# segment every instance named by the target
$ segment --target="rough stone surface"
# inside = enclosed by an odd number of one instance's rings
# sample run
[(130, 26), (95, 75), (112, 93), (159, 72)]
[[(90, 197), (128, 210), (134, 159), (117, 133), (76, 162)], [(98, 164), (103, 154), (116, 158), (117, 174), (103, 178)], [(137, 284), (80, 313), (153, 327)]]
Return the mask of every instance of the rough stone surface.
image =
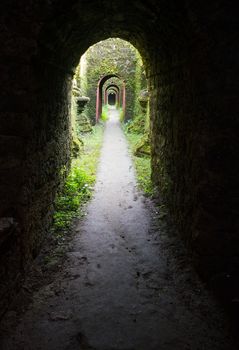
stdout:
[(150, 143), (148, 135), (144, 135), (139, 141), (136, 145), (135, 148), (134, 154), (137, 156), (149, 156), (151, 152), (150, 147)]

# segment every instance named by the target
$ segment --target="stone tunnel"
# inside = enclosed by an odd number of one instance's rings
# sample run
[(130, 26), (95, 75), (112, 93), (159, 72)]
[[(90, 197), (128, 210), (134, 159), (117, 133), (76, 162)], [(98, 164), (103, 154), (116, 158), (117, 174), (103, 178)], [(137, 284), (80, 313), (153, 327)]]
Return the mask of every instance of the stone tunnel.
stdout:
[(112, 37), (118, 37), (128, 41), (138, 49), (143, 59), (149, 86), (152, 154), (152, 177), (167, 205), (174, 223), (193, 256), (195, 264), (200, 274), (208, 280), (221, 273), (238, 274), (239, 267), (238, 162), (239, 157), (238, 122), (238, 94), (239, 52), (238, 41), (239, 23), (237, 13), (227, 1), (175, 1), (157, 0), (138, 1), (58, 0), (30, 1), (2, 0), (0, 5), (1, 69), (0, 180), (0, 274), (1, 278), (0, 309), (3, 312), (20, 284), (23, 272), (38, 253), (51, 222), (54, 196), (62, 181), (70, 159), (71, 128), (69, 114), (72, 77), (81, 55), (94, 43)]

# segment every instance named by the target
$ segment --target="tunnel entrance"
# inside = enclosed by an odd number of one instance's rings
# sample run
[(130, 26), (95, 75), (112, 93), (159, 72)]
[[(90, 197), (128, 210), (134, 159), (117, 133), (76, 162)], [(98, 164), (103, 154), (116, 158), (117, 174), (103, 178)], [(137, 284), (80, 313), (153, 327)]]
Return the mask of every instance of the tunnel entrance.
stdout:
[(106, 85), (105, 90), (105, 94), (104, 103), (106, 104), (108, 103), (109, 105), (109, 94), (111, 94), (115, 95), (115, 101), (116, 107), (120, 108), (121, 95), (122, 91), (120, 91), (120, 89), (118, 85), (111, 83), (107, 86), (107, 83)]
[(108, 104), (112, 106), (115, 106), (116, 102), (116, 94), (112, 92), (109, 92), (108, 97)]
[[(151, 115), (148, 125), (150, 132), (152, 179), (158, 190), (157, 198), (164, 202), (180, 235), (191, 250), (195, 265), (205, 279), (215, 282), (215, 277), (221, 276), (217, 285), (229, 278), (232, 286), (238, 274), (239, 239), (238, 232), (238, 149), (237, 92), (235, 77), (238, 70), (238, 60), (231, 50), (238, 47), (236, 11), (224, 1), (200, 2), (200, 6), (192, 2), (180, 3), (174, 0), (168, 6), (165, 1), (159, 3), (150, 0), (127, 2), (117, 1), (99, 2), (94, 0), (89, 3), (79, 0), (46, 2), (43, 8), (38, 1), (33, 7), (30, 0), (26, 0), (23, 7), (17, 6), (12, 12), (7, 1), (3, 0), (2, 22), (4, 42), (2, 66), (4, 71), (1, 89), (3, 96), (1, 107), (2, 118), (1, 127), (1, 166), (0, 179), (1, 253), (2, 280), (0, 309), (4, 309), (19, 278), (19, 272), (38, 252), (51, 224), (54, 198), (65, 177), (70, 161), (72, 142), (72, 128), (70, 114), (72, 81), (79, 59), (90, 46), (108, 38), (121, 38), (131, 43), (139, 50), (143, 60), (148, 81), (150, 102), (146, 112)], [(93, 107), (88, 106), (89, 116), (94, 123), (101, 118), (104, 93), (102, 83), (106, 81), (102, 76), (96, 98), (91, 99)], [(127, 95), (129, 80), (125, 80), (126, 105), (122, 105), (122, 111), (126, 116), (132, 106)], [(116, 78), (120, 72), (106, 71), (106, 75)], [(141, 93), (140, 104), (145, 105), (146, 94)], [(119, 94), (119, 102), (124, 100), (122, 89)], [(230, 292), (230, 300), (235, 300), (235, 294)], [(135, 107), (135, 112), (140, 116), (141, 110)], [(16, 70), (18, 75), (12, 74)]]

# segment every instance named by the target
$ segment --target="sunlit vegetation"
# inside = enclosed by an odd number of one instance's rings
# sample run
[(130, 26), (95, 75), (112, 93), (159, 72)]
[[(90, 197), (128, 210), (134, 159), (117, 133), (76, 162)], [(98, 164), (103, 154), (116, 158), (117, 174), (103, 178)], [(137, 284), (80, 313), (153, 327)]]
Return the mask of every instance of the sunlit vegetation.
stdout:
[(132, 154), (135, 167), (137, 180), (139, 189), (143, 191), (146, 195), (150, 197), (153, 196), (154, 192), (154, 187), (151, 180), (151, 160), (149, 155), (136, 156), (135, 153), (137, 146), (141, 141), (143, 134), (140, 133), (130, 132), (127, 131), (127, 127), (124, 128), (127, 139), (129, 143)]
[(140, 114), (139, 114), (133, 119), (127, 122), (127, 123), (125, 126), (127, 132), (132, 133), (138, 134), (142, 136), (143, 132), (144, 134), (146, 118), (142, 113)]
[(106, 105), (104, 105), (102, 109), (101, 119), (104, 123), (105, 122), (108, 120), (108, 106)]
[(124, 120), (124, 116), (125, 118), (124, 112), (122, 108), (119, 108), (119, 118), (120, 122), (123, 122)]
[[(105, 75), (110, 74), (118, 74), (125, 81), (126, 87), (126, 116), (127, 120), (133, 117), (134, 114), (137, 114), (140, 108), (139, 103), (137, 98), (140, 90), (146, 87), (146, 81), (144, 69), (141, 57), (136, 48), (126, 41), (118, 38), (109, 38), (90, 47), (82, 57), (75, 74), (75, 80), (83, 95), (90, 97), (90, 102), (88, 103), (84, 112), (91, 122), (94, 123), (96, 112), (96, 90), (99, 79)], [(116, 84), (121, 90), (122, 84), (122, 80), (115, 77), (110, 79), (104, 84), (104, 90), (111, 83)], [(120, 104), (115, 107), (122, 107), (122, 100)]]
[(96, 172), (103, 135), (103, 127), (100, 125), (96, 125), (93, 129), (92, 133), (82, 135), (82, 139), (84, 144), (83, 153), (77, 158), (72, 160), (71, 168), (61, 192), (57, 196), (55, 202), (55, 209), (53, 225), (53, 230), (56, 236), (60, 236), (64, 235), (66, 230), (70, 227), (74, 218), (81, 215), (83, 206), (91, 197), (94, 184), (96, 177)]

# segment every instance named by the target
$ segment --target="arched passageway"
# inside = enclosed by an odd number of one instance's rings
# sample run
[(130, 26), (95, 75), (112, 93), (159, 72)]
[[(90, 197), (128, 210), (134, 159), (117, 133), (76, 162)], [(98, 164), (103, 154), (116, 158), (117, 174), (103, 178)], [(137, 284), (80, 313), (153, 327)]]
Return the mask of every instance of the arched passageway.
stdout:
[[(54, 197), (70, 158), (71, 129), (69, 114), (69, 102), (72, 77), (80, 57), (90, 45), (110, 37), (119, 37), (132, 43), (140, 52), (143, 58), (150, 89), (150, 109), (152, 153), (152, 176), (168, 205), (172, 217), (183, 239), (192, 250), (194, 259), (200, 273), (209, 280), (216, 281), (215, 276), (227, 276), (234, 284), (234, 278), (238, 271), (239, 241), (238, 230), (238, 177), (237, 173), (238, 153), (238, 100), (236, 74), (238, 70), (238, 23), (237, 12), (225, 1), (191, 2), (140, 0), (127, 3), (121, 0), (100, 2), (96, 0), (86, 2), (82, 0), (45, 2), (43, 6), (41, 1), (19, 3), (2, 0), (1, 22), (3, 26), (2, 64), (3, 70), (1, 82), (1, 171), (0, 175), (1, 259), (1, 277), (4, 282), (1, 287), (1, 310), (5, 309), (19, 280), (19, 274), (37, 254), (51, 222), (52, 206)], [(102, 104), (102, 89), (98, 89), (97, 119), (100, 115)]]
[[(104, 100), (106, 96), (104, 94), (103, 96), (103, 90), (104, 85), (109, 79), (114, 78), (118, 78), (121, 82), (122, 87), (121, 88), (122, 94), (121, 92), (122, 100), (122, 105), (123, 115), (125, 115), (126, 101), (125, 82), (118, 74), (107, 74), (99, 79), (97, 86), (96, 97), (96, 122), (98, 121), (102, 112), (102, 107), (103, 97), (104, 96)], [(107, 88), (106, 87), (105, 94), (107, 90)]]
[(121, 102), (120, 98), (122, 93), (120, 89), (117, 85), (113, 84), (111, 84), (105, 88), (105, 94), (104, 103), (107, 104), (107, 100), (109, 93), (113, 92), (115, 95), (116, 99), (116, 103), (117, 103), (119, 107), (120, 105), (120, 100)]
[(116, 93), (112, 91), (109, 91), (108, 96), (108, 104), (111, 105), (115, 106), (116, 102)]

